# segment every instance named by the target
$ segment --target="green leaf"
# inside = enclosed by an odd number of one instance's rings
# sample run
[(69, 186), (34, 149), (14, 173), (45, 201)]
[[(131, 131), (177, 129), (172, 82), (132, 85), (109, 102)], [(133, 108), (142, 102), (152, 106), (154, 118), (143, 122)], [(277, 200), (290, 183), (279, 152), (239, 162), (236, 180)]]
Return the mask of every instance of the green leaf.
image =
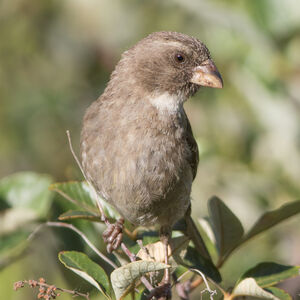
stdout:
[[(101, 198), (99, 196), (99, 200), (102, 205), (103, 210), (106, 217), (110, 220), (115, 220), (120, 218), (121, 217), (120, 215), (114, 207)], [(127, 225), (127, 221), (125, 219), (125, 226), (128, 227)]]
[(240, 241), (243, 235), (244, 230), (240, 221), (234, 214), (224, 203), (224, 202), (217, 197), (214, 196), (209, 200), (208, 205), (209, 213), (212, 226), (216, 239), (217, 248), (219, 253), (220, 258), (224, 257), (234, 249)]
[(218, 257), (218, 252), (216, 248), (216, 242), (214, 233), (210, 223), (209, 222), (206, 218), (200, 218), (199, 217), (198, 222), (200, 226), (198, 227), (199, 229), (200, 235), (201, 235), (208, 250), (213, 259)]
[(175, 237), (171, 239), (170, 243), (172, 250), (172, 255), (176, 255), (176, 253), (180, 252), (185, 249), (186, 249), (190, 241), (188, 237), (184, 235), (180, 235), (180, 236)]
[(69, 182), (55, 183), (50, 186), (49, 189), (57, 192), (66, 199), (71, 202), (77, 207), (83, 208), (87, 209), (92, 210), (96, 208), (96, 205), (94, 200), (91, 195), (90, 190), (90, 188), (86, 182), (83, 182), (71, 181)]
[[(74, 208), (79, 210), (84, 209), (93, 212), (98, 212), (98, 209), (96, 205), (96, 201), (94, 193), (88, 184), (84, 181), (80, 182), (74, 181), (68, 182), (51, 184), (50, 189), (57, 192), (62, 196), (69, 201), (74, 204)], [(99, 196), (98, 198), (102, 205), (105, 214), (108, 219), (113, 220), (117, 219), (121, 216), (114, 208)]]
[(220, 274), (218, 270), (210, 260), (204, 258), (204, 257), (200, 256), (198, 252), (194, 247), (188, 246), (187, 248), (183, 250), (180, 254), (174, 254), (173, 256), (175, 260), (178, 264), (188, 268), (190, 269), (190, 268), (199, 270), (212, 279), (216, 282), (220, 282), (222, 279)]
[(111, 274), (111, 281), (117, 300), (124, 298), (128, 292), (132, 289), (134, 284), (136, 280), (142, 276), (147, 273), (162, 270), (170, 267), (163, 263), (149, 261), (145, 261), (139, 260), (141, 261), (132, 262), (115, 270)]
[(178, 265), (174, 272), (175, 276), (178, 278), (189, 270), (189, 269), (181, 265)]
[(111, 299), (110, 295), (111, 293), (111, 289), (108, 277), (103, 268), (90, 259), (88, 256), (83, 253), (75, 251), (63, 251), (58, 254), (59, 259), (65, 266), (67, 268), (71, 270), (86, 280), (100, 291), (107, 299)]
[(244, 239), (244, 241), (245, 241), (266, 230), (274, 226), (288, 218), (297, 214), (300, 212), (300, 200), (296, 201), (285, 204), (279, 208), (272, 211), (267, 212), (261, 216), (258, 220), (246, 235)]
[(46, 216), (49, 210), (50, 204), (51, 204), (52, 196), (48, 189), (48, 187), (52, 181), (51, 177), (47, 175), (30, 172), (20, 172), (6, 177), (0, 180), (0, 202), (3, 201), (11, 208), (20, 208), (29, 210), (35, 213), (37, 218), (42, 218)]
[(144, 289), (142, 291), (141, 289), (137, 295), (135, 295), (135, 300), (148, 300), (148, 298), (146, 292), (148, 290)]
[(267, 287), (269, 288), (265, 289), (266, 291), (271, 293), (275, 296), (277, 297), (281, 300), (292, 300), (292, 297), (285, 291), (279, 288), (275, 287)]
[(50, 176), (29, 172), (20, 172), (6, 177), (0, 180), (0, 206), (2, 209), (0, 221), (0, 269), (15, 261), (27, 249), (28, 245), (27, 239), (31, 231), (31, 224), (42, 218), (45, 218), (49, 211), (53, 194), (47, 189), (52, 180)]
[(281, 300), (281, 299), (270, 293), (261, 288), (256, 282), (254, 278), (247, 278), (243, 280), (234, 288), (234, 289), (232, 293), (232, 299), (239, 296), (249, 296), (264, 299)]
[(259, 264), (253, 268), (249, 270), (244, 274), (242, 276), (241, 280), (248, 277), (251, 277), (255, 279), (258, 285), (264, 288), (265, 287), (271, 286), (289, 278), (297, 276), (300, 274), (299, 272), (300, 268), (299, 266), (294, 266), (282, 265), (271, 262), (265, 262)]
[(82, 219), (96, 222), (100, 222), (101, 221), (101, 217), (89, 212), (85, 211), (83, 211), (71, 210), (67, 212), (60, 215), (58, 219), (61, 220), (66, 221), (64, 220)]
[(27, 248), (29, 244), (28, 239), (30, 232), (25, 230), (18, 230), (13, 232), (0, 236), (0, 270), (16, 260), (16, 259), (22, 255)]
[[(147, 260), (159, 262), (164, 262), (165, 260), (165, 245), (160, 241), (157, 242), (145, 245), (141, 248), (137, 254), (137, 258), (138, 257), (142, 260)], [(168, 253), (169, 256), (173, 256), (177, 254), (176, 253), (181, 251), (181, 250), (186, 248), (189, 242), (189, 238), (186, 236), (182, 235), (175, 238), (171, 239), (169, 246), (170, 249)]]
[(186, 226), (186, 230), (185, 232), (187, 236), (191, 239), (195, 247), (195, 248), (199, 253), (202, 256), (206, 259), (211, 260), (211, 258), (203, 239), (203, 237), (201, 236), (199, 231), (191, 216), (186, 216), (185, 218)]
[(30, 233), (28, 231), (20, 230), (19, 231), (15, 231), (11, 233), (1, 236), (0, 237), (0, 255), (2, 255), (8, 252), (11, 252), (13, 248), (17, 247), (22, 243), (26, 241)]

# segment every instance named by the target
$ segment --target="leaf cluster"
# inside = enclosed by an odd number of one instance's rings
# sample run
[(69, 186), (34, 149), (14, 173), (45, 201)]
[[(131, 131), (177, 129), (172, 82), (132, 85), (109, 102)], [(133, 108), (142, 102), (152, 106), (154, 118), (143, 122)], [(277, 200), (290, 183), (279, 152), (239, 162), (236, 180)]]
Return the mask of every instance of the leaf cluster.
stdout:
[[(179, 226), (175, 227), (170, 245), (170, 265), (165, 265), (162, 246), (155, 232), (135, 227), (135, 232), (131, 234), (132, 225), (125, 223), (125, 242), (135, 259), (130, 261), (121, 250), (116, 251), (114, 257), (107, 257), (105, 253), (100, 253), (87, 238), (85, 234), (72, 225), (65, 223), (53, 222), (52, 225), (69, 228), (76, 232), (100, 258), (100, 263), (93, 260), (84, 253), (76, 251), (63, 251), (59, 253), (59, 260), (69, 269), (84, 279), (97, 289), (107, 299), (123, 299), (128, 295), (134, 295), (138, 299), (145, 297), (146, 291), (143, 278), (151, 282), (154, 287), (160, 282), (163, 270), (167, 268), (171, 270), (177, 288), (185, 277), (192, 287), (191, 291), (207, 279), (214, 288), (223, 294), (223, 298), (228, 300), (243, 296), (248, 296), (266, 299), (292, 299), (289, 294), (276, 286), (280, 282), (289, 278), (299, 275), (300, 266), (287, 266), (272, 262), (264, 262), (257, 265), (248, 270), (237, 279), (235, 286), (228, 291), (228, 287), (224, 286), (224, 280), (221, 275), (220, 269), (235, 250), (259, 234), (300, 212), (300, 201), (290, 202), (277, 209), (266, 212), (258, 219), (249, 231), (245, 232), (241, 222), (238, 218), (222, 200), (217, 197), (212, 197), (208, 202), (209, 216), (205, 219), (206, 226), (200, 225), (204, 223), (199, 221), (199, 229), (203, 237), (207, 248), (213, 259), (204, 258), (195, 246), (178, 230)], [(11, 176), (0, 181), (0, 190), (1, 204), (4, 208), (5, 214), (11, 213), (19, 208), (16, 199), (22, 199), (21, 203), (22, 207), (35, 212), (35, 216), (21, 229), (17, 225), (13, 230), (0, 232), (0, 263), (7, 260), (7, 252), (14, 253), (18, 247), (25, 248), (24, 243), (28, 243), (28, 235), (32, 229), (28, 224), (37, 223), (45, 217), (46, 207), (48, 207), (52, 196), (48, 189), (51, 179), (46, 176), (39, 176), (32, 173), (22, 173)], [(66, 182), (51, 184), (49, 189), (61, 195), (69, 204), (70, 209), (59, 216), (59, 220), (65, 222), (72, 222), (76, 220), (84, 220), (88, 222), (102, 223), (93, 194), (87, 183), (83, 182)], [(101, 199), (105, 213), (110, 220), (117, 219), (119, 215), (114, 208)], [(114, 269), (108, 269), (103, 259), (109, 262)], [(45, 203), (40, 204), (42, 198)], [(36, 204), (38, 198), (40, 205)]]

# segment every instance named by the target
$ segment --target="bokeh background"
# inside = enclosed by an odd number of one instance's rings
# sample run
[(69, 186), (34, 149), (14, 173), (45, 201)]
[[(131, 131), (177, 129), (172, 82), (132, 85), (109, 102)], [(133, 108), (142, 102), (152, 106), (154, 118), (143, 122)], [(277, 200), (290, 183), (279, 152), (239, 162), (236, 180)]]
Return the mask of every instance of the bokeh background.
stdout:
[[(87, 106), (102, 93), (112, 71), (122, 52), (153, 31), (167, 30), (182, 32), (197, 37), (206, 43), (223, 78), (225, 85), (223, 90), (202, 89), (185, 106), (200, 147), (200, 162), (198, 174), (193, 187), (193, 214), (195, 219), (207, 215), (206, 201), (213, 195), (217, 195), (240, 217), (245, 228), (249, 228), (264, 211), (278, 207), (286, 202), (299, 199), (300, 193), (300, 0), (234, 0), (230, 1), (214, 0), (112, 0), (13, 0), (1, 0), (0, 8), (0, 178), (16, 172), (28, 170), (50, 175), (53, 181), (81, 179), (80, 174), (69, 151), (65, 131), (70, 129), (74, 146), (78, 150), (81, 120)], [(23, 279), (46, 277), (49, 282), (68, 288), (83, 289), (88, 288), (72, 274), (61, 267), (55, 254), (65, 245), (59, 238), (59, 234), (46, 230), (36, 240), (29, 253), (0, 271), (0, 299), (33, 299), (33, 293), (30, 289), (12, 292), (12, 282)], [(300, 218), (295, 217), (258, 238), (239, 250), (221, 270), (229, 283), (249, 267), (261, 261), (271, 260), (285, 264), (300, 264)], [(294, 279), (286, 282), (285, 286), (295, 298), (300, 291), (300, 280)], [(79, 247), (76, 238), (69, 234), (68, 249)], [(60, 299), (72, 299), (69, 295)]]

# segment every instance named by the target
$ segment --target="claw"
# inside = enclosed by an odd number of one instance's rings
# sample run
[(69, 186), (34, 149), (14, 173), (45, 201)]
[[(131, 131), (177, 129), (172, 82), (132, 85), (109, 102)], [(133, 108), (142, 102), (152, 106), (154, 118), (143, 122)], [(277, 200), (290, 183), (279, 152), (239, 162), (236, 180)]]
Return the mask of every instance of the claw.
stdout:
[(107, 243), (109, 238), (113, 232), (115, 227), (114, 226), (113, 224), (110, 224), (107, 228), (103, 233), (103, 235), (102, 235), (105, 242)]
[(107, 252), (110, 253), (115, 250), (119, 247), (122, 241), (122, 232), (123, 228), (124, 220), (125, 219), (121, 218), (114, 224), (109, 224), (106, 230), (104, 231), (103, 236), (104, 242), (107, 243)]
[(115, 240), (112, 242), (113, 249), (116, 250), (120, 245), (122, 241), (123, 236), (122, 233), (119, 233)]

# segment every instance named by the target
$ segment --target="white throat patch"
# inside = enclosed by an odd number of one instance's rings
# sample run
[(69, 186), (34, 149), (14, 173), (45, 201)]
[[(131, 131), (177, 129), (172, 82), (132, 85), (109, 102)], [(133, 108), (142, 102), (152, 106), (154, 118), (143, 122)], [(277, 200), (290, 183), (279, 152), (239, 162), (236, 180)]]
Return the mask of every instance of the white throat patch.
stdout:
[(183, 98), (179, 95), (170, 95), (170, 94), (166, 92), (158, 96), (153, 96), (149, 98), (151, 104), (156, 107), (159, 111), (159, 112), (173, 114), (181, 110), (183, 105)]

